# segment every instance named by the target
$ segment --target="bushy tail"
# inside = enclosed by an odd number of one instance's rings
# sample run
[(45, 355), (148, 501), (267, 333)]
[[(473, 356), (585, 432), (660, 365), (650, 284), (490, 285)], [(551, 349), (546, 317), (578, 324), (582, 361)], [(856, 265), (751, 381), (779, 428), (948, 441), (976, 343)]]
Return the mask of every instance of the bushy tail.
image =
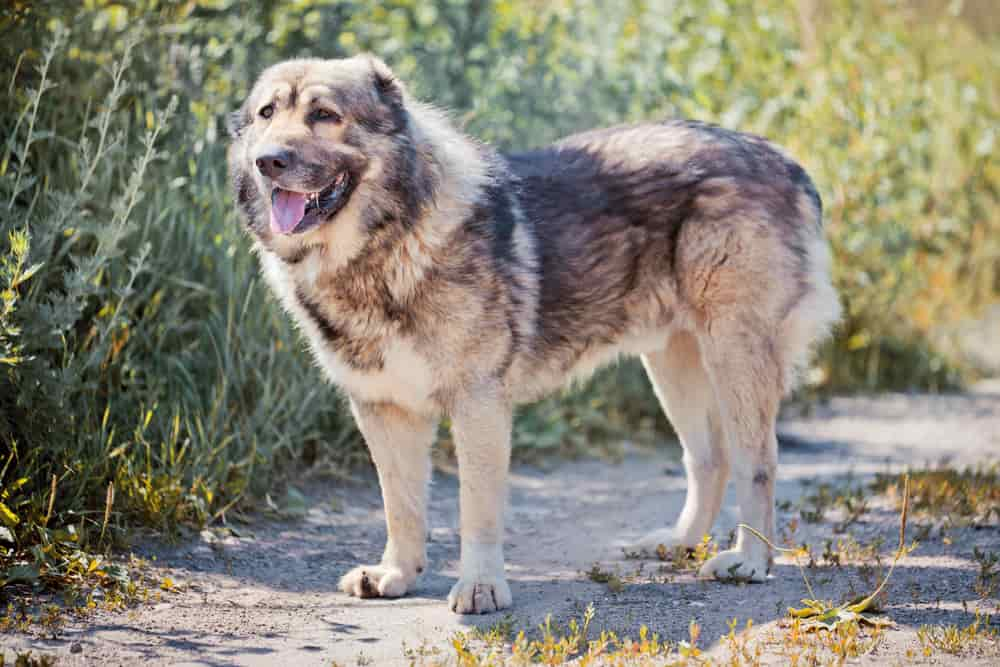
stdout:
[(830, 274), (830, 252), (826, 240), (820, 234), (808, 245), (806, 288), (801, 298), (792, 307), (781, 323), (782, 333), (781, 337), (786, 376), (785, 387), (791, 390), (796, 385), (808, 363), (810, 353), (815, 345), (827, 337), (841, 315), (841, 306), (838, 294), (833, 286)]

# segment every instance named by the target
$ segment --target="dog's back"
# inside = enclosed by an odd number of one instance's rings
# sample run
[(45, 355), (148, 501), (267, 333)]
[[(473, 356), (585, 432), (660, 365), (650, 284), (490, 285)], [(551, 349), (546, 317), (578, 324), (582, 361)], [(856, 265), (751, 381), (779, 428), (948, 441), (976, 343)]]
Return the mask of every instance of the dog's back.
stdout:
[[(523, 216), (535, 240), (540, 274), (539, 317), (533, 367), (537, 376), (538, 358), (555, 373), (570, 371), (584, 359), (581, 375), (620, 351), (644, 353), (643, 344), (662, 347), (663, 330), (696, 327), (715, 305), (709, 294), (712, 284), (725, 284), (727, 272), (739, 276), (723, 299), (750, 303), (768, 321), (789, 320), (789, 336), (782, 336), (787, 380), (809, 346), (836, 317), (839, 308), (829, 283), (819, 195), (804, 169), (764, 139), (692, 121), (672, 121), (603, 129), (574, 135), (546, 148), (507, 156)], [(808, 324), (797, 315), (801, 305), (808, 305)], [(741, 263), (757, 277), (752, 281), (736, 267)]]

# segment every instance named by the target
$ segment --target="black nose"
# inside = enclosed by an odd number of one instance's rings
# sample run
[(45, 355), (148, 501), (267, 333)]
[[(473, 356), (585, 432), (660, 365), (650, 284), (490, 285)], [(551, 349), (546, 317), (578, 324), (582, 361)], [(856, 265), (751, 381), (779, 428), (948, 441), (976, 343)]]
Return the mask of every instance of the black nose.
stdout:
[(270, 178), (275, 178), (281, 174), (290, 167), (292, 163), (293, 155), (290, 151), (284, 150), (275, 150), (259, 155), (255, 161), (256, 165), (262, 174)]

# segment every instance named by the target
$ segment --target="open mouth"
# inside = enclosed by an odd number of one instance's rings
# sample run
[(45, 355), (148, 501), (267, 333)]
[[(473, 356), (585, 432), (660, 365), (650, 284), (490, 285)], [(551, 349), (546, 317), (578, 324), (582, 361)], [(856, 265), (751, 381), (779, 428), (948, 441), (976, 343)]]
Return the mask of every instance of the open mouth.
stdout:
[(347, 171), (342, 171), (330, 185), (318, 192), (299, 192), (275, 187), (271, 195), (271, 212), (270, 225), (273, 232), (281, 234), (300, 233), (333, 216), (347, 203), (352, 187), (352, 179)]

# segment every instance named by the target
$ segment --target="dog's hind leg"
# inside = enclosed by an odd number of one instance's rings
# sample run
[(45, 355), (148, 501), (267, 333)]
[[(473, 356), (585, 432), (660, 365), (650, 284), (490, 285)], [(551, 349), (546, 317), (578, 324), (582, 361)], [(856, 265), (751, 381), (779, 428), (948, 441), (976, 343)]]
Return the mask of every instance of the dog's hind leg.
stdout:
[(398, 597), (404, 595), (426, 567), (426, 511), (430, 470), (430, 449), (436, 434), (437, 420), (417, 415), (391, 404), (359, 403), (351, 400), (352, 411), (369, 448), (377, 471), (382, 492), (387, 525), (387, 542), (380, 565), (359, 565), (341, 578), (340, 587), (343, 592), (362, 598), (381, 597)]
[[(774, 494), (777, 460), (776, 419), (782, 393), (784, 373), (778, 345), (765, 321), (745, 315), (715, 319), (700, 338), (704, 361), (719, 403), (722, 430), (729, 445), (734, 485), (742, 522), (752, 527), (773, 542), (775, 533)], [(770, 565), (770, 548), (756, 536), (741, 527), (734, 547), (715, 556), (702, 566), (701, 574), (718, 578), (765, 581)]]
[(666, 348), (643, 356), (643, 363), (661, 405), (679, 436), (684, 452), (684, 465), (687, 477), (687, 491), (685, 503), (674, 526), (652, 532), (625, 550), (654, 553), (661, 544), (669, 550), (677, 546), (694, 547), (709, 532), (720, 510), (729, 472), (728, 451), (723, 437), (716, 397), (703, 363), (697, 341), (691, 333), (681, 332), (672, 336)]

